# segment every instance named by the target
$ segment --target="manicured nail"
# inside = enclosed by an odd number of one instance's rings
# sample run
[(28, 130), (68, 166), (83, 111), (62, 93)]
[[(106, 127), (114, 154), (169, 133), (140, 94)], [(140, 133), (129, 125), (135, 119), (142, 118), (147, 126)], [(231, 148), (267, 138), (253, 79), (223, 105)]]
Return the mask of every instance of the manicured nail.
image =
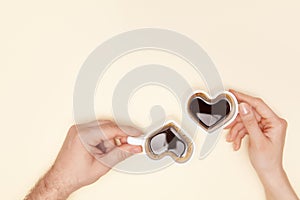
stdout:
[(243, 115), (247, 115), (248, 114), (250, 110), (248, 105), (245, 103), (241, 103), (239, 107), (240, 113)]
[(235, 151), (239, 150), (238, 149), (238, 145), (236, 143), (235, 147)]
[(233, 150), (236, 151), (237, 151), (237, 144), (235, 143), (233, 143)]
[(227, 142), (230, 142), (231, 138), (231, 134), (227, 134), (226, 139)]

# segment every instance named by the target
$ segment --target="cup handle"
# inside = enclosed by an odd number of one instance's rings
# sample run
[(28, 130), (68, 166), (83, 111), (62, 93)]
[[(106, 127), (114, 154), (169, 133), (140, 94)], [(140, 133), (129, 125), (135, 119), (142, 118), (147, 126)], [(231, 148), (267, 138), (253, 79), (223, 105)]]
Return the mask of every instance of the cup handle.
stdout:
[(137, 145), (142, 146), (143, 150), (144, 153), (145, 151), (145, 143), (146, 139), (143, 137), (134, 137), (128, 136), (127, 139), (127, 143), (131, 145)]

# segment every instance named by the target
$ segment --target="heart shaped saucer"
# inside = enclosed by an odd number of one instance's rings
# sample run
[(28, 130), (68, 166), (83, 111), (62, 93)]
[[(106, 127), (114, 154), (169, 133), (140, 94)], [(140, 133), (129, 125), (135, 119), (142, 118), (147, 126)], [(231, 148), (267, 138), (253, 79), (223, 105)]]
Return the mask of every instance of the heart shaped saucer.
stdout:
[(210, 133), (214, 131), (224, 127), (230, 124), (236, 117), (238, 113), (238, 103), (236, 97), (231, 93), (227, 91), (218, 94), (214, 97), (210, 97), (206, 92), (202, 91), (197, 91), (188, 99), (188, 107), (187, 109), (190, 117), (203, 129), (207, 132)]

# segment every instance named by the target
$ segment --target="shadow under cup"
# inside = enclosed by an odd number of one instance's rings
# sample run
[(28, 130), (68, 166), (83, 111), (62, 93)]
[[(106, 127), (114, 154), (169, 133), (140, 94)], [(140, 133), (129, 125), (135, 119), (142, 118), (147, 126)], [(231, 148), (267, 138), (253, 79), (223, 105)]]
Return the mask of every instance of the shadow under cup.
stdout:
[(145, 145), (145, 150), (148, 156), (153, 159), (157, 160), (162, 158), (167, 155), (173, 158), (177, 162), (181, 163), (185, 162), (190, 159), (193, 152), (193, 144), (191, 139), (185, 134), (172, 122), (171, 122), (166, 125), (160, 129), (151, 134), (146, 140)]

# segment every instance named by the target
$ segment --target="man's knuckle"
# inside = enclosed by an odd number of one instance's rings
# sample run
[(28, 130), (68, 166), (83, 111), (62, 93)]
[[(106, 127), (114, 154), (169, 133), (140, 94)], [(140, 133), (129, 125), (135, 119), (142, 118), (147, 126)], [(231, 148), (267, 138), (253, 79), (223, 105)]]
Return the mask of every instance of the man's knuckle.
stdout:
[(77, 128), (75, 124), (73, 124), (69, 129), (69, 133), (77, 132)]
[(282, 127), (286, 128), (288, 125), (288, 124), (287, 120), (286, 120), (282, 118), (280, 118), (280, 122)]
[(254, 100), (256, 104), (261, 104), (265, 101), (260, 97), (255, 97), (255, 99)]
[(128, 152), (124, 150), (123, 150), (121, 151), (120, 152), (120, 158), (121, 160), (125, 160), (129, 155), (129, 152)]
[(117, 128), (116, 124), (114, 123), (107, 123), (109, 124), (105, 124), (101, 127), (109, 129), (113, 129)]
[(114, 122), (112, 121), (107, 119), (103, 120), (102, 119), (97, 121), (99, 122), (97, 123), (102, 123), (111, 124)]

